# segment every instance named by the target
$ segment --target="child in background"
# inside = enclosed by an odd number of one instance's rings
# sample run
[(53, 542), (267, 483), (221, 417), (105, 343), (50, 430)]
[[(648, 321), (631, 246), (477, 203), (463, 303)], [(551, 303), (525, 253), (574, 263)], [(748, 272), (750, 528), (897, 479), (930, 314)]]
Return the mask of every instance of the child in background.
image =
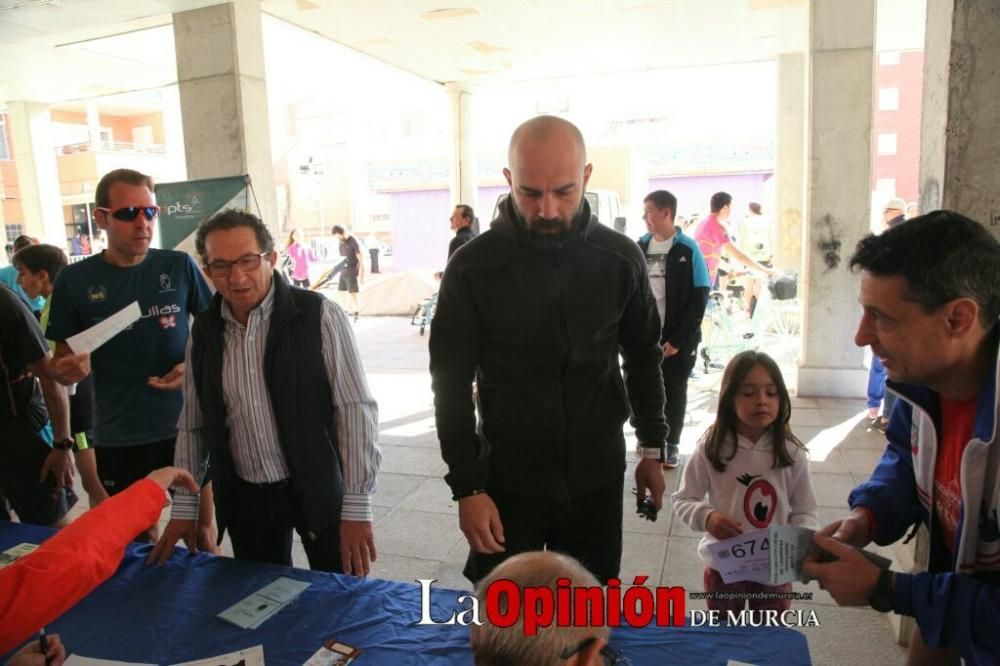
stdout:
[[(712, 568), (708, 545), (749, 531), (776, 525), (802, 526), (814, 529), (818, 527), (817, 502), (812, 488), (805, 446), (789, 431), (790, 399), (779, 368), (771, 357), (761, 352), (747, 351), (734, 356), (724, 371), (716, 421), (706, 432), (685, 468), (680, 488), (673, 495), (674, 513), (692, 529), (707, 532), (699, 544), (699, 555), (705, 564), (704, 581), (706, 592), (750, 596), (754, 593), (787, 593), (791, 591), (791, 583), (775, 586), (753, 582), (724, 583), (719, 572)], [(788, 610), (790, 598), (710, 598), (706, 604), (710, 610), (741, 611), (747, 602), (751, 610)]]

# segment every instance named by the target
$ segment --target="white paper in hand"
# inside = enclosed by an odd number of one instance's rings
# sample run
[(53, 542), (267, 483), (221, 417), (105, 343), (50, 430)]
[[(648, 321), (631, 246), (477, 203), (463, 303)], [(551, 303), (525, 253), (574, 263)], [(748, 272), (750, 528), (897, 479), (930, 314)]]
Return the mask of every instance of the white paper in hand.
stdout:
[(90, 353), (97, 349), (126, 328), (141, 318), (141, 312), (137, 300), (133, 302), (118, 312), (95, 325), (73, 336), (67, 338), (66, 343), (75, 354)]
[(745, 532), (738, 536), (706, 546), (713, 559), (712, 567), (718, 571), (726, 584), (743, 581), (750, 581), (769, 584), (771, 574), (769, 532), (768, 528)]
[(802, 569), (803, 560), (812, 548), (814, 531), (807, 528), (784, 525), (770, 527), (771, 566), (770, 583), (776, 585), (803, 580), (804, 576)]

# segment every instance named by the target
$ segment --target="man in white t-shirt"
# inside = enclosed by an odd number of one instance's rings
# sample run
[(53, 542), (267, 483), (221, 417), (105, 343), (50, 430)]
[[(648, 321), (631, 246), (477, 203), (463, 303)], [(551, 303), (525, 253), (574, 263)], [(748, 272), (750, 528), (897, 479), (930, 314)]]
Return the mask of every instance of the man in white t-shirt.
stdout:
[(677, 200), (670, 192), (659, 190), (648, 194), (644, 201), (644, 219), (650, 232), (637, 241), (646, 258), (651, 290), (656, 300), (662, 327), (660, 341), (663, 352), (661, 367), (666, 397), (665, 413), (669, 429), (664, 464), (667, 469), (677, 467), (680, 436), (684, 423), (688, 379), (696, 361), (697, 348), (701, 338), (701, 325), (709, 290), (709, 277), (705, 261), (697, 243), (674, 224)]

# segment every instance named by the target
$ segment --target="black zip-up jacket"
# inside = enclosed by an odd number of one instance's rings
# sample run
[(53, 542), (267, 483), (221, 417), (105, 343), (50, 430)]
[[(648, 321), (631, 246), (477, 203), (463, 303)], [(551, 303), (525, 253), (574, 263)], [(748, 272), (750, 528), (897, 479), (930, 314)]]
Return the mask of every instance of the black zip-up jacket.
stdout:
[(466, 226), (456, 231), (456, 233), (449, 243), (448, 256), (449, 259), (459, 248), (473, 239), (476, 235), (471, 226)]
[[(469, 242), (451, 259), (444, 274), (430, 336), (430, 358), (437, 428), (443, 457), (449, 468), (445, 479), (458, 496), (478, 488), (558, 500), (579, 497), (621, 479), (625, 469), (623, 426), (630, 413), (641, 444), (661, 448), (667, 434), (659, 341), (660, 325), (641, 252), (632, 240), (598, 223), (585, 201), (564, 244), (544, 249), (532, 240), (508, 198), (488, 231)], [(470, 386), (476, 376), (481, 422), (477, 428)]]
[[(680, 227), (675, 227), (674, 242), (666, 257), (666, 303), (664, 323), (660, 339), (661, 344), (667, 342), (679, 350), (688, 352), (696, 349), (701, 340), (701, 326), (709, 293), (708, 274), (703, 256), (695, 241), (691, 237), (684, 235)], [(647, 234), (637, 241), (643, 253), (647, 256), (652, 234)]]

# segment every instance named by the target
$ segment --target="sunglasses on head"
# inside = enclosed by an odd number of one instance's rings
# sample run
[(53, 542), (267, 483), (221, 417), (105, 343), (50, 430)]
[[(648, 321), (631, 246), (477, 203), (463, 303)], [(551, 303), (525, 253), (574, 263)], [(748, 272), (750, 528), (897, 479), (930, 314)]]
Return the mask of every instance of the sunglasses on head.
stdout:
[(142, 214), (148, 222), (155, 219), (161, 210), (159, 206), (153, 205), (154, 206), (132, 207), (124, 207), (113, 210), (105, 207), (99, 207), (95, 209), (106, 212), (116, 219), (126, 222), (133, 222)]

